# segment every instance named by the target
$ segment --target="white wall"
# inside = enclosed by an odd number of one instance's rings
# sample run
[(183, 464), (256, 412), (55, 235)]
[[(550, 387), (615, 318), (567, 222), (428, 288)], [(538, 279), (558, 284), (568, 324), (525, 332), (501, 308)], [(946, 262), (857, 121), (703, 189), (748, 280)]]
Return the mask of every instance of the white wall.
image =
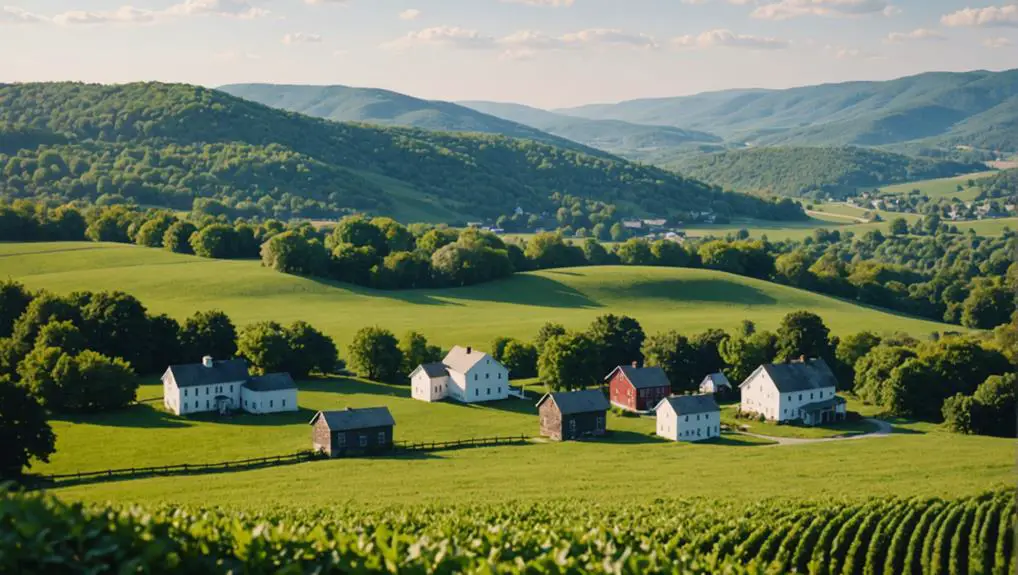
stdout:
[(297, 389), (289, 389), (258, 392), (243, 387), (241, 402), (241, 409), (253, 414), (259, 414), (298, 411)]
[(684, 415), (678, 415), (676, 421), (676, 439), (680, 441), (700, 441), (714, 437), (720, 437), (720, 412), (711, 412), (707, 413)]
[(800, 417), (798, 410), (805, 405), (833, 398), (835, 394), (835, 388), (831, 387), (790, 393), (779, 393), (775, 385), (765, 370), (759, 370), (741, 388), (741, 398), (740, 409), (745, 412), (762, 413), (768, 420), (783, 421), (794, 420)]
[(502, 400), (508, 398), (509, 377), (508, 370), (498, 362), (489, 356), (477, 363), (465, 374), (464, 385), (465, 394), (461, 400), (468, 403)]
[(677, 436), (676, 414), (669, 404), (665, 403), (656, 413), (656, 435), (675, 441)]
[(801, 416), (798, 411), (800, 407), (808, 404), (834, 398), (835, 394), (835, 387), (822, 388), (822, 389), (780, 394), (779, 400), (780, 414), (779, 421), (797, 419)]
[(431, 402), (443, 399), (447, 396), (450, 380), (447, 376), (432, 379), (423, 369), (416, 371), (415, 375), (411, 378), (411, 386), (412, 398), (423, 401)]

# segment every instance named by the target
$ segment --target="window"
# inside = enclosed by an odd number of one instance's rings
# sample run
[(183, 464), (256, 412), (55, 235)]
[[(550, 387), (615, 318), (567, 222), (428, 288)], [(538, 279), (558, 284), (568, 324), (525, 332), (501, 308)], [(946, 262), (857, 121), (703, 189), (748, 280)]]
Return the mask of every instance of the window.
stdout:
[(696, 419), (698, 421), (700, 421), (700, 416), (701, 415), (697, 414)]
[(497, 377), (498, 379), (502, 379), (501, 375), (502, 376), (501, 372), (500, 374), (499, 372)]
[(229, 389), (232, 394), (234, 386), (232, 385), (231, 386), (230, 384)]
[(477, 389), (475, 389), (475, 396), (479, 396), (479, 390), (480, 392), (479, 388)]
[(197, 399), (195, 402), (195, 409), (198, 409), (199, 407), (199, 402)]
[(187, 397), (188, 395), (188, 389), (185, 388), (184, 391), (184, 396)]
[(596, 428), (599, 430), (603, 430), (605, 427), (604, 417), (597, 417), (596, 420)]
[(477, 381), (478, 379), (478, 375), (476, 372), (474, 375), (474, 380)]
[(205, 387), (206, 395), (210, 395), (211, 390), (212, 389), (208, 386)]
[(208, 400), (206, 400), (206, 409), (209, 409), (210, 407), (210, 401)]
[(486, 395), (490, 396), (491, 394), (491, 389), (489, 386), (486, 391)]
[(803, 397), (803, 395), (801, 394), (799, 394), (798, 399), (800, 401), (802, 401)]
[(696, 434), (699, 438), (701, 435), (701, 429), (698, 428), (696, 431)]
[(485, 379), (489, 379), (490, 377), (490, 373), (486, 373), (485, 375)]
[(359, 438), (359, 446), (362, 447), (366, 447), (368, 443), (368, 439), (366, 435), (360, 435)]
[(788, 397), (788, 401), (792, 401), (792, 397), (790, 394)]
[(337, 446), (341, 448), (345, 447), (346, 443), (346, 435), (344, 434), (339, 434), (336, 436), (336, 440)]
[(386, 442), (386, 432), (382, 431), (378, 433), (378, 443), (383, 446)]
[(274, 400), (270, 400), (270, 408), (274, 407)]
[(810, 393), (810, 399), (813, 400), (814, 398), (814, 394), (812, 393)]

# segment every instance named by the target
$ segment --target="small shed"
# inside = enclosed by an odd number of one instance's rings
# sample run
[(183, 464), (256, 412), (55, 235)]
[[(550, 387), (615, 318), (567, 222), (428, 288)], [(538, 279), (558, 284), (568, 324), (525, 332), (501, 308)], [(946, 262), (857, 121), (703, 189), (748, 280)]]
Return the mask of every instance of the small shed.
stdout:
[(540, 417), (541, 435), (560, 441), (589, 436), (600, 436), (606, 432), (606, 414), (611, 405), (600, 390), (586, 390), (573, 392), (547, 393), (537, 404)]
[(349, 408), (339, 411), (320, 411), (311, 419), (313, 449), (335, 457), (356, 453), (366, 453), (391, 450), (393, 444), (393, 429), (395, 422), (387, 407), (359, 408)]
[(730, 382), (723, 373), (718, 372), (706, 376), (699, 386), (699, 392), (703, 394), (717, 394), (722, 397), (728, 394), (732, 393), (733, 388)]
[(604, 379), (608, 382), (609, 392), (609, 398), (612, 404), (631, 411), (649, 411), (663, 399), (669, 396), (671, 392), (671, 384), (662, 368), (658, 367), (638, 367), (635, 361), (632, 366), (618, 366)]

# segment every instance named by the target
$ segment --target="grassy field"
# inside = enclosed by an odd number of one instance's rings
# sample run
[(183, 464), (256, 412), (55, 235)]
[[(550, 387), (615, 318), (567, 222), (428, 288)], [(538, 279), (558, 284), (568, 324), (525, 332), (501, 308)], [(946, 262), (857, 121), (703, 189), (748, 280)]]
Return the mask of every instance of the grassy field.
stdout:
[[(978, 184), (978, 180), (992, 176), (998, 172), (994, 171), (987, 171), (948, 178), (933, 179), (894, 185), (878, 188), (885, 194), (905, 195), (917, 189), (923, 194), (931, 198), (944, 198), (957, 197), (962, 200), (974, 200), (980, 192), (979, 185), (967, 188), (967, 182), (972, 179)], [(958, 184), (966, 188), (961, 192), (956, 191)], [(870, 188), (864, 191), (872, 191)]]
[(740, 419), (734, 417), (738, 409), (738, 404), (724, 405), (721, 412), (721, 422), (739, 429), (744, 429), (748, 432), (772, 437), (816, 439), (857, 435), (873, 432), (877, 430), (877, 426), (863, 420), (842, 422), (833, 424), (811, 427), (791, 425), (779, 425), (774, 422)]
[(123, 290), (136, 296), (152, 311), (182, 319), (201, 309), (222, 309), (239, 325), (270, 319), (286, 323), (302, 318), (329, 334), (344, 348), (358, 329), (370, 325), (384, 326), (399, 335), (410, 329), (418, 330), (438, 345), (470, 344), (483, 349), (498, 335), (532, 339), (544, 322), (558, 321), (570, 328), (582, 328), (603, 313), (629, 314), (638, 319), (649, 334), (674, 328), (689, 334), (711, 328), (734, 329), (745, 318), (766, 329), (775, 329), (782, 317), (793, 310), (808, 309), (820, 314), (835, 333), (900, 330), (920, 336), (957, 327), (874, 310), (829, 297), (753, 279), (705, 270), (646, 267), (599, 267), (553, 270), (523, 274), (502, 281), (465, 288), (387, 292), (281, 274), (262, 267), (257, 261), (217, 261), (122, 244), (44, 243), (36, 244), (0, 244), (0, 277), (14, 278), (33, 288), (46, 288), (62, 294), (78, 290)]
[[(481, 503), (575, 499), (603, 504), (629, 502), (648, 504), (661, 497), (696, 497), (745, 502), (771, 498), (818, 500), (834, 496), (861, 499), (878, 496), (964, 496), (1013, 484), (1013, 440), (963, 436), (901, 424), (892, 436), (853, 441), (779, 446), (735, 434), (701, 444), (667, 442), (653, 436), (653, 419), (609, 416), (610, 434), (601, 440), (468, 449), (417, 455), (337, 460), (258, 470), (188, 477), (155, 478), (71, 487), (55, 491), (63, 498), (90, 501), (166, 503), (236, 507), (366, 507), (423, 503)], [(310, 446), (309, 414), (317, 408), (387, 404), (396, 417), (396, 440), (422, 440), (519, 433), (536, 436), (538, 423), (531, 402), (511, 401), (482, 406), (419, 403), (406, 397), (405, 389), (347, 380), (326, 380), (302, 384), (301, 413), (268, 417), (241, 416), (225, 421), (177, 418), (151, 406), (134, 407), (122, 413), (56, 423), (58, 455), (37, 470), (47, 472), (138, 465), (209, 461), (305, 448)]]

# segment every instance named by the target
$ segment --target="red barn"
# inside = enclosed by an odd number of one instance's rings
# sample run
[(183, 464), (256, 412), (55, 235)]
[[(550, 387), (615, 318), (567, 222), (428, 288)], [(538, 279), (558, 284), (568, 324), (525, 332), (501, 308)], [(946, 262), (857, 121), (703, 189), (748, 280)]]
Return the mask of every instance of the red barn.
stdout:
[(671, 385), (664, 371), (659, 367), (636, 367), (635, 362), (633, 366), (620, 366), (616, 368), (604, 379), (609, 382), (609, 398), (612, 404), (631, 411), (648, 411), (652, 409), (663, 399), (671, 395)]

